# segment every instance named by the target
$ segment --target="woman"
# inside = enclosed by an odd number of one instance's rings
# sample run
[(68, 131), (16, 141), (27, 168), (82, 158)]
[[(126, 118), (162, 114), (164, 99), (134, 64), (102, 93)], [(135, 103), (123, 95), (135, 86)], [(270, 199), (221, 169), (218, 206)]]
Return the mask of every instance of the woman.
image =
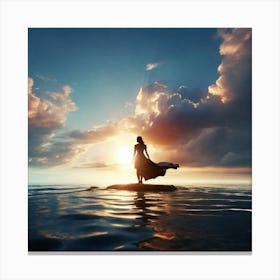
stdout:
[(137, 173), (138, 182), (141, 184), (143, 179), (148, 180), (152, 178), (155, 178), (159, 176), (164, 176), (166, 172), (166, 169), (164, 169), (159, 166), (155, 163), (151, 161), (149, 155), (147, 151), (147, 147), (144, 142), (141, 136), (137, 136), (137, 143), (134, 147), (134, 154), (135, 166)]

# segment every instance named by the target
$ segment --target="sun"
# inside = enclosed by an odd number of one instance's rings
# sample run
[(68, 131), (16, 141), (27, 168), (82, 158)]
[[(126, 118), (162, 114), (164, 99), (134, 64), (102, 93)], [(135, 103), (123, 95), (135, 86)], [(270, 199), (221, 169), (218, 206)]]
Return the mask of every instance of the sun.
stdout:
[(132, 154), (131, 149), (124, 147), (122, 147), (118, 149), (117, 154), (117, 160), (119, 164), (130, 164), (132, 159)]

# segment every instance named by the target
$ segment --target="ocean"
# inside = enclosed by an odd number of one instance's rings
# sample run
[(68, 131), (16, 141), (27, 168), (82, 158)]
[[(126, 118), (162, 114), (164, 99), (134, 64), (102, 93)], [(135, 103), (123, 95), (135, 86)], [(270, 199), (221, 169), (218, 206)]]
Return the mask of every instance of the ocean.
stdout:
[(143, 192), (112, 190), (107, 190), (103, 188), (80, 185), (28, 185), (28, 248), (30, 252), (65, 251), (70, 252), (99, 251), (156, 251), (219, 252), (223, 251), (234, 252), (250, 252), (252, 248), (252, 191), (250, 185), (207, 185), (194, 185), (176, 186), (178, 190), (171, 192)]

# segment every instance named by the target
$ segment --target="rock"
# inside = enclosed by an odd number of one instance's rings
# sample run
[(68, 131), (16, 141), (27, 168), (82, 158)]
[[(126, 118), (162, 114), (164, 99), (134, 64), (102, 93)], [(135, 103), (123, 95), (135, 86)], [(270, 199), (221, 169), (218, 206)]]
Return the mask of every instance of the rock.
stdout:
[(131, 191), (136, 191), (155, 192), (165, 192), (174, 191), (178, 189), (175, 186), (171, 185), (163, 185), (145, 184), (118, 184), (116, 185), (112, 185), (107, 187), (106, 189), (124, 190)]

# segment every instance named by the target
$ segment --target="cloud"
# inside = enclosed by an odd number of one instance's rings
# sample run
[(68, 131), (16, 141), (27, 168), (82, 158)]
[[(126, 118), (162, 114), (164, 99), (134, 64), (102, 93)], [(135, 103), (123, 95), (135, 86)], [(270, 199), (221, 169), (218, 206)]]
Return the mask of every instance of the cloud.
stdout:
[(107, 164), (103, 162), (98, 162), (92, 161), (94, 162), (84, 162), (74, 167), (75, 168), (80, 168), (85, 169), (83, 168), (96, 169), (113, 169), (115, 166), (111, 164)]
[(95, 126), (93, 129), (84, 131), (76, 130), (74, 130), (64, 135), (67, 138), (71, 137), (70, 138), (74, 139), (77, 143), (81, 143), (85, 144), (89, 143), (91, 144), (100, 142), (104, 141), (108, 138), (119, 133), (120, 132), (118, 128), (118, 126), (116, 122), (108, 122), (107, 124), (99, 126)]
[(156, 68), (161, 64), (158, 63), (150, 63), (146, 65), (146, 71), (150, 71)]
[(57, 82), (57, 78), (56, 80), (55, 78), (40, 74), (38, 74), (34, 76), (36, 77), (36, 78), (44, 82)]
[(61, 90), (56, 92), (44, 92), (40, 97), (34, 94), (33, 91), (34, 82), (32, 78), (28, 78), (28, 131), (29, 139), (28, 143), (29, 155), (29, 164), (33, 166), (49, 166), (63, 164), (67, 163), (76, 155), (82, 152), (83, 148), (79, 146), (75, 143), (70, 141), (62, 142), (57, 142), (56, 138), (57, 130), (64, 127), (66, 122), (68, 113), (75, 111), (77, 108), (71, 97), (72, 88), (67, 85), (63, 86)]
[(233, 166), (238, 167), (247, 166), (251, 166), (251, 132), (245, 129), (238, 129), (223, 127), (212, 127), (210, 128), (205, 128), (200, 130), (198, 134), (184, 144), (180, 145), (180, 148), (172, 150), (169, 155), (171, 159), (179, 161), (182, 165), (195, 166)]
[(32, 88), (34, 84), (33, 78), (29, 78), (28, 83), (28, 117), (29, 127), (33, 127), (55, 129), (59, 128), (64, 126), (66, 119), (68, 113), (77, 110), (75, 103), (71, 99), (70, 95), (72, 91), (71, 87), (66, 85), (59, 92), (55, 92), (45, 93), (44, 97), (38, 97), (32, 92)]
[(252, 33), (250, 28), (236, 28), (232, 30), (223, 29), (219, 30), (218, 35), (224, 40), (220, 46), (220, 53), (223, 57), (223, 61), (218, 68), (220, 75), (215, 84), (210, 85), (208, 89), (210, 94), (219, 96), (224, 104), (225, 103), (238, 98), (243, 94), (247, 94), (251, 92), (251, 85), (252, 59), (251, 55), (252, 43)]
[[(188, 98), (177, 91), (173, 92), (169, 91), (166, 85), (155, 83), (140, 90), (136, 99), (137, 101), (135, 112), (136, 119), (138, 124), (141, 123), (141, 133), (150, 139), (152, 142), (163, 145), (171, 145), (177, 143), (184, 142), (192, 137), (199, 130), (211, 126), (219, 121), (218, 108), (221, 104), (220, 100), (215, 100), (215, 98), (209, 99), (206, 103), (202, 103), (198, 105)], [(212, 114), (214, 110), (216, 114)]]
[[(60, 142), (42, 141), (38, 147), (37, 145), (37, 149), (33, 149), (34, 154), (29, 155), (29, 166), (42, 166), (47, 167), (61, 165), (71, 162), (76, 156), (85, 151), (84, 147), (80, 146), (73, 142)], [(32, 146), (34, 143), (32, 140)], [(43, 138), (40, 139), (44, 140)]]

